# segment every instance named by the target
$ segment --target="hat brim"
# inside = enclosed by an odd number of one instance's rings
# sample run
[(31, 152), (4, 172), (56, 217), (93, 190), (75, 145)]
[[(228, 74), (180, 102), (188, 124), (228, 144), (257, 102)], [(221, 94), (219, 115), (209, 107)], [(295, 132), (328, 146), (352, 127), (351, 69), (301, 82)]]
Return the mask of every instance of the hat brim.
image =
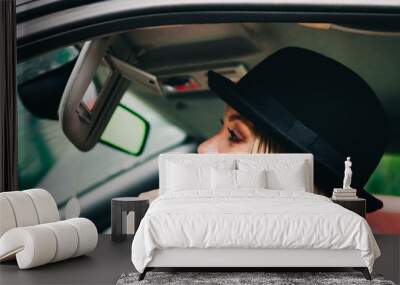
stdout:
[[(220, 98), (230, 106), (249, 120), (254, 124), (259, 127), (267, 127), (273, 129), (268, 120), (262, 114), (262, 110), (248, 103), (245, 98), (237, 87), (236, 84), (227, 78), (213, 71), (210, 71), (207, 73), (208, 77), (208, 83), (210, 90), (217, 94)], [(284, 137), (284, 132), (280, 134)]]
[(227, 78), (213, 71), (208, 71), (208, 83), (210, 90), (217, 94), (219, 97), (231, 107), (241, 114), (250, 121), (258, 128), (263, 129), (267, 128), (269, 130), (277, 134), (282, 138), (290, 145), (304, 152), (310, 152), (309, 150), (289, 139), (285, 132), (274, 126), (267, 116), (269, 115), (264, 113), (266, 112), (261, 107), (250, 103), (246, 100), (245, 95), (241, 94), (240, 90), (238, 89), (236, 84)]
[[(333, 171), (331, 167), (327, 163), (325, 158), (321, 158), (309, 149), (298, 143), (290, 138), (287, 133), (278, 128), (270, 121), (262, 107), (249, 103), (239, 89), (236, 84), (227, 78), (211, 70), (207, 73), (208, 77), (208, 83), (210, 90), (217, 94), (222, 100), (250, 121), (257, 127), (261, 129), (267, 129), (275, 133), (289, 145), (292, 146), (302, 152), (309, 153), (313, 153), (315, 162), (319, 164), (337, 183), (341, 183), (341, 176), (337, 171)], [(367, 203), (367, 211), (370, 212), (377, 210), (383, 207), (383, 203), (363, 189), (358, 189), (357, 193), (360, 197), (368, 199), (370, 203)], [(331, 192), (332, 188), (327, 191)], [(333, 188), (336, 185), (332, 185)]]

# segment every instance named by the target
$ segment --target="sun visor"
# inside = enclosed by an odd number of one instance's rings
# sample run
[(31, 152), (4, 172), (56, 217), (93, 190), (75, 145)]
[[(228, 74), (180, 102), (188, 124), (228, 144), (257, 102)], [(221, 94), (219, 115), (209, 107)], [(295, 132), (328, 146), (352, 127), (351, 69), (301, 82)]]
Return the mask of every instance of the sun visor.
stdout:
[(112, 39), (108, 37), (89, 41), (84, 44), (66, 85), (58, 110), (60, 122), (64, 133), (73, 144), (79, 149), (83, 151), (88, 151), (96, 144), (109, 119), (117, 105), (119, 100), (114, 100), (115, 104), (106, 96), (109, 90), (117, 81), (118, 75), (105, 60)]
[[(127, 79), (138, 87), (143, 87), (151, 93), (162, 94), (161, 86), (156, 76), (146, 72), (129, 63), (117, 58), (112, 52), (111, 46), (114, 41), (113, 38), (107, 37), (86, 42), (81, 51), (66, 85), (59, 107), (59, 117), (63, 132), (74, 145), (81, 151), (88, 151), (94, 147), (97, 142), (102, 141), (101, 137), (118, 107), (121, 98), (127, 87)], [(137, 122), (139, 120), (144, 124), (148, 125), (144, 118), (140, 117), (131, 110), (130, 123), (134, 116)], [(139, 132), (136, 128), (133, 136), (139, 136)], [(115, 134), (115, 127), (119, 127), (114, 125), (114, 129), (111, 133)]]

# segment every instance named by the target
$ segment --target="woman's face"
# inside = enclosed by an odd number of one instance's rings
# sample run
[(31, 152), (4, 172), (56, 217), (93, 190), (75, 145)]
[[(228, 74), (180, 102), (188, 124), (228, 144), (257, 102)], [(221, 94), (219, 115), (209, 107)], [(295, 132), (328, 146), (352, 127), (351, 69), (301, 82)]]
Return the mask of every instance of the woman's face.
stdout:
[(235, 110), (226, 104), (223, 118), (220, 119), (221, 129), (217, 133), (200, 144), (197, 150), (199, 154), (210, 153), (231, 153), (235, 152), (244, 153), (250, 153), (255, 137), (253, 130), (254, 128), (252, 123), (243, 117)]

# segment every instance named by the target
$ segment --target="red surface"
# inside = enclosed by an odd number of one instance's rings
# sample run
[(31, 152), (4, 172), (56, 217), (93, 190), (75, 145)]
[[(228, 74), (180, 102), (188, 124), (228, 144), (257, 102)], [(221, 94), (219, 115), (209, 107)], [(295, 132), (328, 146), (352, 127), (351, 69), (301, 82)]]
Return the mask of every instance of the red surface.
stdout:
[(367, 220), (372, 229), (374, 233), (383, 234), (400, 234), (400, 213), (390, 212), (386, 212), (383, 210), (379, 210), (373, 213), (367, 214)]
[(396, 196), (391, 196), (377, 195), (376, 196), (383, 201), (384, 205), (383, 209), (367, 214), (367, 220), (372, 229), (374, 233), (383, 234), (395, 234), (400, 235), (400, 197)]

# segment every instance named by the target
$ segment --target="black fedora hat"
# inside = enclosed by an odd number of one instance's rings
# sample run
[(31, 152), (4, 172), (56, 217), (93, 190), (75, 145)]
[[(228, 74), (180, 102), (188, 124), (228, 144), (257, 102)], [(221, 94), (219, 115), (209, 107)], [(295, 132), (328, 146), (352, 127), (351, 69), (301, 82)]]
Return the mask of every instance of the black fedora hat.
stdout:
[(209, 88), (229, 105), (248, 119), (259, 129), (272, 132), (298, 152), (308, 152), (314, 154), (315, 166), (315, 181), (326, 195), (330, 195), (334, 187), (341, 187), (343, 179), (344, 165), (347, 156), (351, 157), (353, 165), (352, 187), (357, 189), (358, 196), (367, 199), (367, 211), (371, 212), (383, 207), (383, 203), (364, 190), (365, 185), (381, 159), (388, 140), (388, 124), (382, 105), (374, 92), (363, 79), (350, 69), (337, 61), (315, 52), (298, 47), (287, 47), (272, 54), (258, 64), (236, 83), (212, 71), (207, 72)]

